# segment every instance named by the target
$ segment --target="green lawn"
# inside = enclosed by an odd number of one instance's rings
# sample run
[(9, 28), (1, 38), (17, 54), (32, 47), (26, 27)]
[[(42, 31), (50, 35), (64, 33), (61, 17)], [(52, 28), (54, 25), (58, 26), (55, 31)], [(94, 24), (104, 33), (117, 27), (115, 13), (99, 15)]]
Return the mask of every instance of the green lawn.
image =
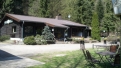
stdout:
[[(46, 64), (34, 66), (28, 68), (93, 68), (92, 66), (88, 64), (88, 63), (85, 59), (83, 54), (81, 50), (76, 50), (78, 51), (72, 51), (64, 52), (52, 53), (37, 55), (29, 58), (31, 58), (37, 60), (41, 62), (44, 62)], [(99, 59), (99, 56), (96, 54), (95, 54), (94, 50), (90, 49), (88, 50), (91, 52), (92, 56), (93, 56)], [(95, 64), (96, 67), (95, 68), (104, 68), (105, 65), (103, 64)], [(55, 56), (59, 54), (67, 54), (64, 56)], [(110, 68), (112, 67), (107, 67)]]

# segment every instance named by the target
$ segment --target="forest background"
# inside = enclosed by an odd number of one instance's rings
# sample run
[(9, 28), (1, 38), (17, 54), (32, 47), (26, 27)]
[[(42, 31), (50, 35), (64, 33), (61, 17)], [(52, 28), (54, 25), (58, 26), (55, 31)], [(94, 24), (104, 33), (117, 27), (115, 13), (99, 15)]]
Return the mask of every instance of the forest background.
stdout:
[[(118, 33), (120, 28), (120, 19), (119, 17), (114, 15), (113, 9), (112, 2), (111, 0), (1, 0), (0, 5), (0, 20), (2, 20), (2, 17), (3, 19), (5, 13), (19, 14), (24, 15), (34, 16), (39, 17), (50, 18), (54, 18), (59, 14), (61, 14), (63, 20), (64, 19), (69, 20), (79, 23), (84, 24), (90, 27), (91, 27), (92, 19), (94, 13), (96, 12), (98, 16), (95, 16), (98, 18), (99, 22), (99, 28), (100, 32), (103, 32), (105, 29), (105, 32), (109, 33), (108, 36), (111, 33)], [(70, 15), (70, 18), (67, 17)]]

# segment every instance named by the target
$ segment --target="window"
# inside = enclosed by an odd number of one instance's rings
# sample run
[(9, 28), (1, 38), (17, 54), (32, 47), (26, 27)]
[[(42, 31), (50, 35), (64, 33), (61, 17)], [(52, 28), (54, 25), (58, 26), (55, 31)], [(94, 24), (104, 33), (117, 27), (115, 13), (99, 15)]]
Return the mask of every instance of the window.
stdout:
[(25, 33), (33, 33), (33, 26), (25, 26)]
[(16, 26), (12, 26), (12, 32), (15, 33), (16, 33)]

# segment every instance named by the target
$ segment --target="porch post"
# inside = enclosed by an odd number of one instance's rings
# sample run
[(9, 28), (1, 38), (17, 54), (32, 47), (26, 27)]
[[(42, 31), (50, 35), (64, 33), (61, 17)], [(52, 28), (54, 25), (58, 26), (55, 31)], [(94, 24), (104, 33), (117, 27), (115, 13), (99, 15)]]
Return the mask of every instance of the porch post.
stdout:
[(71, 39), (72, 37), (72, 27), (70, 28), (71, 32)]
[(64, 42), (66, 42), (68, 35), (68, 29), (67, 27), (65, 31), (64, 29)]
[(23, 20), (21, 31), (21, 38), (23, 42), (23, 28), (24, 22)]

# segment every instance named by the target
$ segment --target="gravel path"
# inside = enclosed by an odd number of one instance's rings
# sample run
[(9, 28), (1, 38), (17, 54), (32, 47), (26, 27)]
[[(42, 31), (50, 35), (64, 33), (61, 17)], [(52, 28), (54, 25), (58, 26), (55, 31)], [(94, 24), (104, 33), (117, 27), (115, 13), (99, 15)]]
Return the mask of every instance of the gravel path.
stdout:
[[(80, 48), (80, 44), (53, 44), (49, 45), (0, 45), (0, 49), (10, 53), (14, 55), (26, 55), (29, 54), (27, 55), (32, 54), (44, 53), (55, 52), (62, 51), (66, 51), (79, 50)], [(85, 46), (87, 48), (91, 48), (92, 46), (92, 44), (88, 43), (86, 43)]]

